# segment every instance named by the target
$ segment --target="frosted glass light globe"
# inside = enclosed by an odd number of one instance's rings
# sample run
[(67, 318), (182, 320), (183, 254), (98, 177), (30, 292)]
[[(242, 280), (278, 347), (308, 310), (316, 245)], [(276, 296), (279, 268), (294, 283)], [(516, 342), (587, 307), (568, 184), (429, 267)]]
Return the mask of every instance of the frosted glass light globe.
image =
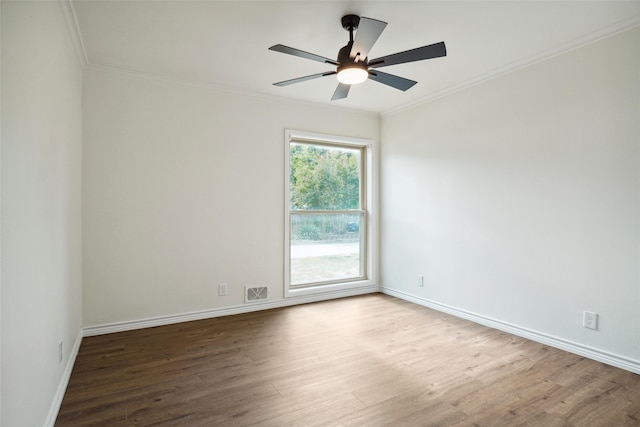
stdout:
[(368, 78), (368, 74), (367, 69), (355, 66), (350, 67), (346, 67), (338, 71), (337, 76), (338, 81), (341, 83), (350, 85), (357, 84), (364, 82)]

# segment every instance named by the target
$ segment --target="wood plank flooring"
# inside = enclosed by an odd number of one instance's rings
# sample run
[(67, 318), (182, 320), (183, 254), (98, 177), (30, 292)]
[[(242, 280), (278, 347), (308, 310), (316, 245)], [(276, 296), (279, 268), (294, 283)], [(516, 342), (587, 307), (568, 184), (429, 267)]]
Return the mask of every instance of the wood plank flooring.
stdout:
[(177, 426), (514, 426), (640, 426), (640, 375), (616, 368), (388, 296), (375, 294), (94, 337), (84, 338), (55, 426)]

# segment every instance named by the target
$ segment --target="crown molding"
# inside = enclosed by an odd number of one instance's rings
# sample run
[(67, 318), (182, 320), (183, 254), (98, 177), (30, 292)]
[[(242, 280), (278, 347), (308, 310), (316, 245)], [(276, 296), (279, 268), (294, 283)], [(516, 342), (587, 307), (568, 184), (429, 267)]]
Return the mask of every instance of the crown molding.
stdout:
[(76, 13), (71, 0), (58, 0), (58, 3), (64, 16), (68, 31), (77, 57), (82, 67), (84, 67), (88, 64), (88, 60), (84, 44), (77, 19)]
[(381, 117), (391, 116), (413, 108), (453, 94), (494, 79), (517, 71), (588, 45), (633, 29), (640, 26), (640, 15), (636, 15), (627, 19), (618, 22), (602, 29), (556, 47), (506, 65), (474, 78), (442, 90), (438, 91), (414, 101), (380, 112)]
[(188, 87), (193, 87), (214, 92), (247, 97), (286, 104), (304, 106), (312, 108), (327, 109), (333, 110), (338, 109), (352, 113), (370, 114), (380, 116), (377, 111), (339, 106), (328, 105), (313, 101), (302, 100), (259, 92), (238, 87), (214, 83), (209, 83), (196, 80), (185, 79), (153, 73), (137, 71), (123, 68), (100, 64), (90, 63), (85, 65), (85, 69), (99, 72), (121, 74), (151, 81), (161, 82)]

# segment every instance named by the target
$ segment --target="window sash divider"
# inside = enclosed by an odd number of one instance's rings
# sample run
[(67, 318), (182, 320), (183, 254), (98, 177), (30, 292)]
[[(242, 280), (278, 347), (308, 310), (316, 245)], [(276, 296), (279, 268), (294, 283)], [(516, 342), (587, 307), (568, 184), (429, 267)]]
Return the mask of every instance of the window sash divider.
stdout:
[[(352, 289), (369, 285), (377, 280), (376, 267), (377, 260), (376, 229), (376, 176), (372, 172), (377, 162), (376, 158), (375, 141), (368, 139), (318, 134), (286, 129), (285, 134), (285, 254), (284, 274), (285, 297), (308, 295)], [(359, 151), (359, 201), (358, 208), (340, 209), (312, 209), (294, 208), (291, 197), (292, 147), (299, 145), (319, 146), (324, 149), (351, 152)], [(337, 255), (341, 257), (334, 272), (332, 267), (320, 263), (316, 265), (302, 260), (314, 258), (316, 252), (325, 258)], [(335, 248), (313, 252), (313, 246), (345, 244), (355, 243), (348, 239), (356, 239), (359, 243), (359, 249), (351, 248), (339, 248), (335, 254), (329, 253)], [(350, 198), (349, 206), (355, 206), (355, 198)], [(325, 226), (325, 217), (330, 221), (338, 221), (337, 225), (328, 222)], [(353, 262), (359, 259), (359, 269)], [(313, 238), (315, 232), (322, 238)], [(315, 224), (314, 215), (321, 225)], [(310, 228), (302, 232), (303, 225)], [(347, 221), (348, 229), (341, 221)], [(354, 229), (351, 224), (360, 224)], [(335, 240), (331, 240), (337, 236), (342, 236)], [(292, 251), (295, 247), (295, 258)], [(295, 264), (295, 279), (293, 269)]]

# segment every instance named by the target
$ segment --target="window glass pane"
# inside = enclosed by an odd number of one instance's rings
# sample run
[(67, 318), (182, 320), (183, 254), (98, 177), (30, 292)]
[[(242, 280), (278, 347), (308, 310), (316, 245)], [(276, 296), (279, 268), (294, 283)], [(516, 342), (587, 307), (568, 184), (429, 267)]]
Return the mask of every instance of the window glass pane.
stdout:
[(365, 233), (359, 231), (364, 228), (363, 219), (364, 215), (360, 213), (348, 214), (291, 214), (290, 278), (291, 286), (295, 285), (360, 278), (364, 277), (364, 268), (362, 260), (364, 244), (362, 237)]
[(360, 181), (361, 153), (360, 148), (348, 148), (300, 143), (291, 143), (290, 148), (290, 210), (345, 210), (360, 209), (360, 198), (361, 185)]

